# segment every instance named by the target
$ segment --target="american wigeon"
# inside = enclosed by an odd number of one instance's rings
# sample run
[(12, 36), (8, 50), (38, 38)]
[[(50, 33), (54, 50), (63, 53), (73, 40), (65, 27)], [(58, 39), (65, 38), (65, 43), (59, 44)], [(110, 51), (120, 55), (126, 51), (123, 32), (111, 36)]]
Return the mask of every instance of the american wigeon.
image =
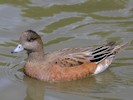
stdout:
[(35, 78), (44, 81), (53, 81), (51, 82), (60, 81), (69, 81), (79, 79), (86, 77), (90, 75), (97, 74), (104, 71), (104, 70), (108, 68), (116, 54), (122, 49), (128, 45), (130, 43), (126, 43), (119, 45), (115, 45), (115, 42), (111, 42), (106, 44), (107, 45), (103, 45), (95, 47), (77, 48), (67, 48), (53, 52), (46, 54), (44, 54), (44, 51), (43, 42), (41, 39), (41, 38), (35, 31), (31, 30), (26, 30), (28, 31), (23, 32), (20, 37), (20, 44), (11, 52), (13, 53), (17, 53), (21, 51), (26, 50), (28, 55), (28, 58), (26, 63), (24, 66), (24, 70), (25, 74), (33, 78)]

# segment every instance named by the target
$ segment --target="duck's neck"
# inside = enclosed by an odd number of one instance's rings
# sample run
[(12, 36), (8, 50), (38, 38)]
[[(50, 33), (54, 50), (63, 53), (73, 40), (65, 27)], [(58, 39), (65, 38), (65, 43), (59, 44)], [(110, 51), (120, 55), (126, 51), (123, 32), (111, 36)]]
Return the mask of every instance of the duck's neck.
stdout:
[(43, 61), (44, 59), (44, 52), (42, 51), (40, 52), (32, 52), (28, 53), (28, 60), (29, 62), (33, 61), (40, 62), (38, 61)]

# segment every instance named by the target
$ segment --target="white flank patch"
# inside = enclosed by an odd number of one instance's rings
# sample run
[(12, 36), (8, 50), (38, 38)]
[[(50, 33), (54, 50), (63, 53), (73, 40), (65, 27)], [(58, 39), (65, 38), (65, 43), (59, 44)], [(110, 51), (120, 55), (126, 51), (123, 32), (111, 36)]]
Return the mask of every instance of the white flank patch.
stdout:
[[(100, 73), (104, 71), (108, 68), (112, 61), (114, 57), (114, 55), (113, 55), (109, 57), (104, 60), (100, 63), (98, 65), (94, 73), (95, 74), (96, 74)], [(104, 62), (104, 63), (103, 64), (103, 62)]]

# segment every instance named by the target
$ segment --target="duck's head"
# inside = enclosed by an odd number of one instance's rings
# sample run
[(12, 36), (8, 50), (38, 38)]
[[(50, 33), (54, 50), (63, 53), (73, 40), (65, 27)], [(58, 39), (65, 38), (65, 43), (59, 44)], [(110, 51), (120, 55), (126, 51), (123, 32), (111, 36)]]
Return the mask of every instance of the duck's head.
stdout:
[(32, 30), (28, 30), (24, 32), (23, 31), (20, 37), (18, 46), (12, 51), (10, 52), (13, 53), (17, 53), (22, 51), (25, 50), (29, 53), (34, 52), (43, 52), (43, 43), (40, 36), (34, 31)]

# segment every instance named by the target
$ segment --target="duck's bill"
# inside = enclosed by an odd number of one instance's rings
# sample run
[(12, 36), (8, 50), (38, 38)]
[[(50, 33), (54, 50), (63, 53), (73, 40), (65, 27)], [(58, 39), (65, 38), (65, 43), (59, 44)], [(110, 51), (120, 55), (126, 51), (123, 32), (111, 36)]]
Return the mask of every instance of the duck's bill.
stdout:
[(24, 50), (23, 46), (20, 44), (12, 51), (10, 52), (12, 53), (16, 53), (20, 52)]

